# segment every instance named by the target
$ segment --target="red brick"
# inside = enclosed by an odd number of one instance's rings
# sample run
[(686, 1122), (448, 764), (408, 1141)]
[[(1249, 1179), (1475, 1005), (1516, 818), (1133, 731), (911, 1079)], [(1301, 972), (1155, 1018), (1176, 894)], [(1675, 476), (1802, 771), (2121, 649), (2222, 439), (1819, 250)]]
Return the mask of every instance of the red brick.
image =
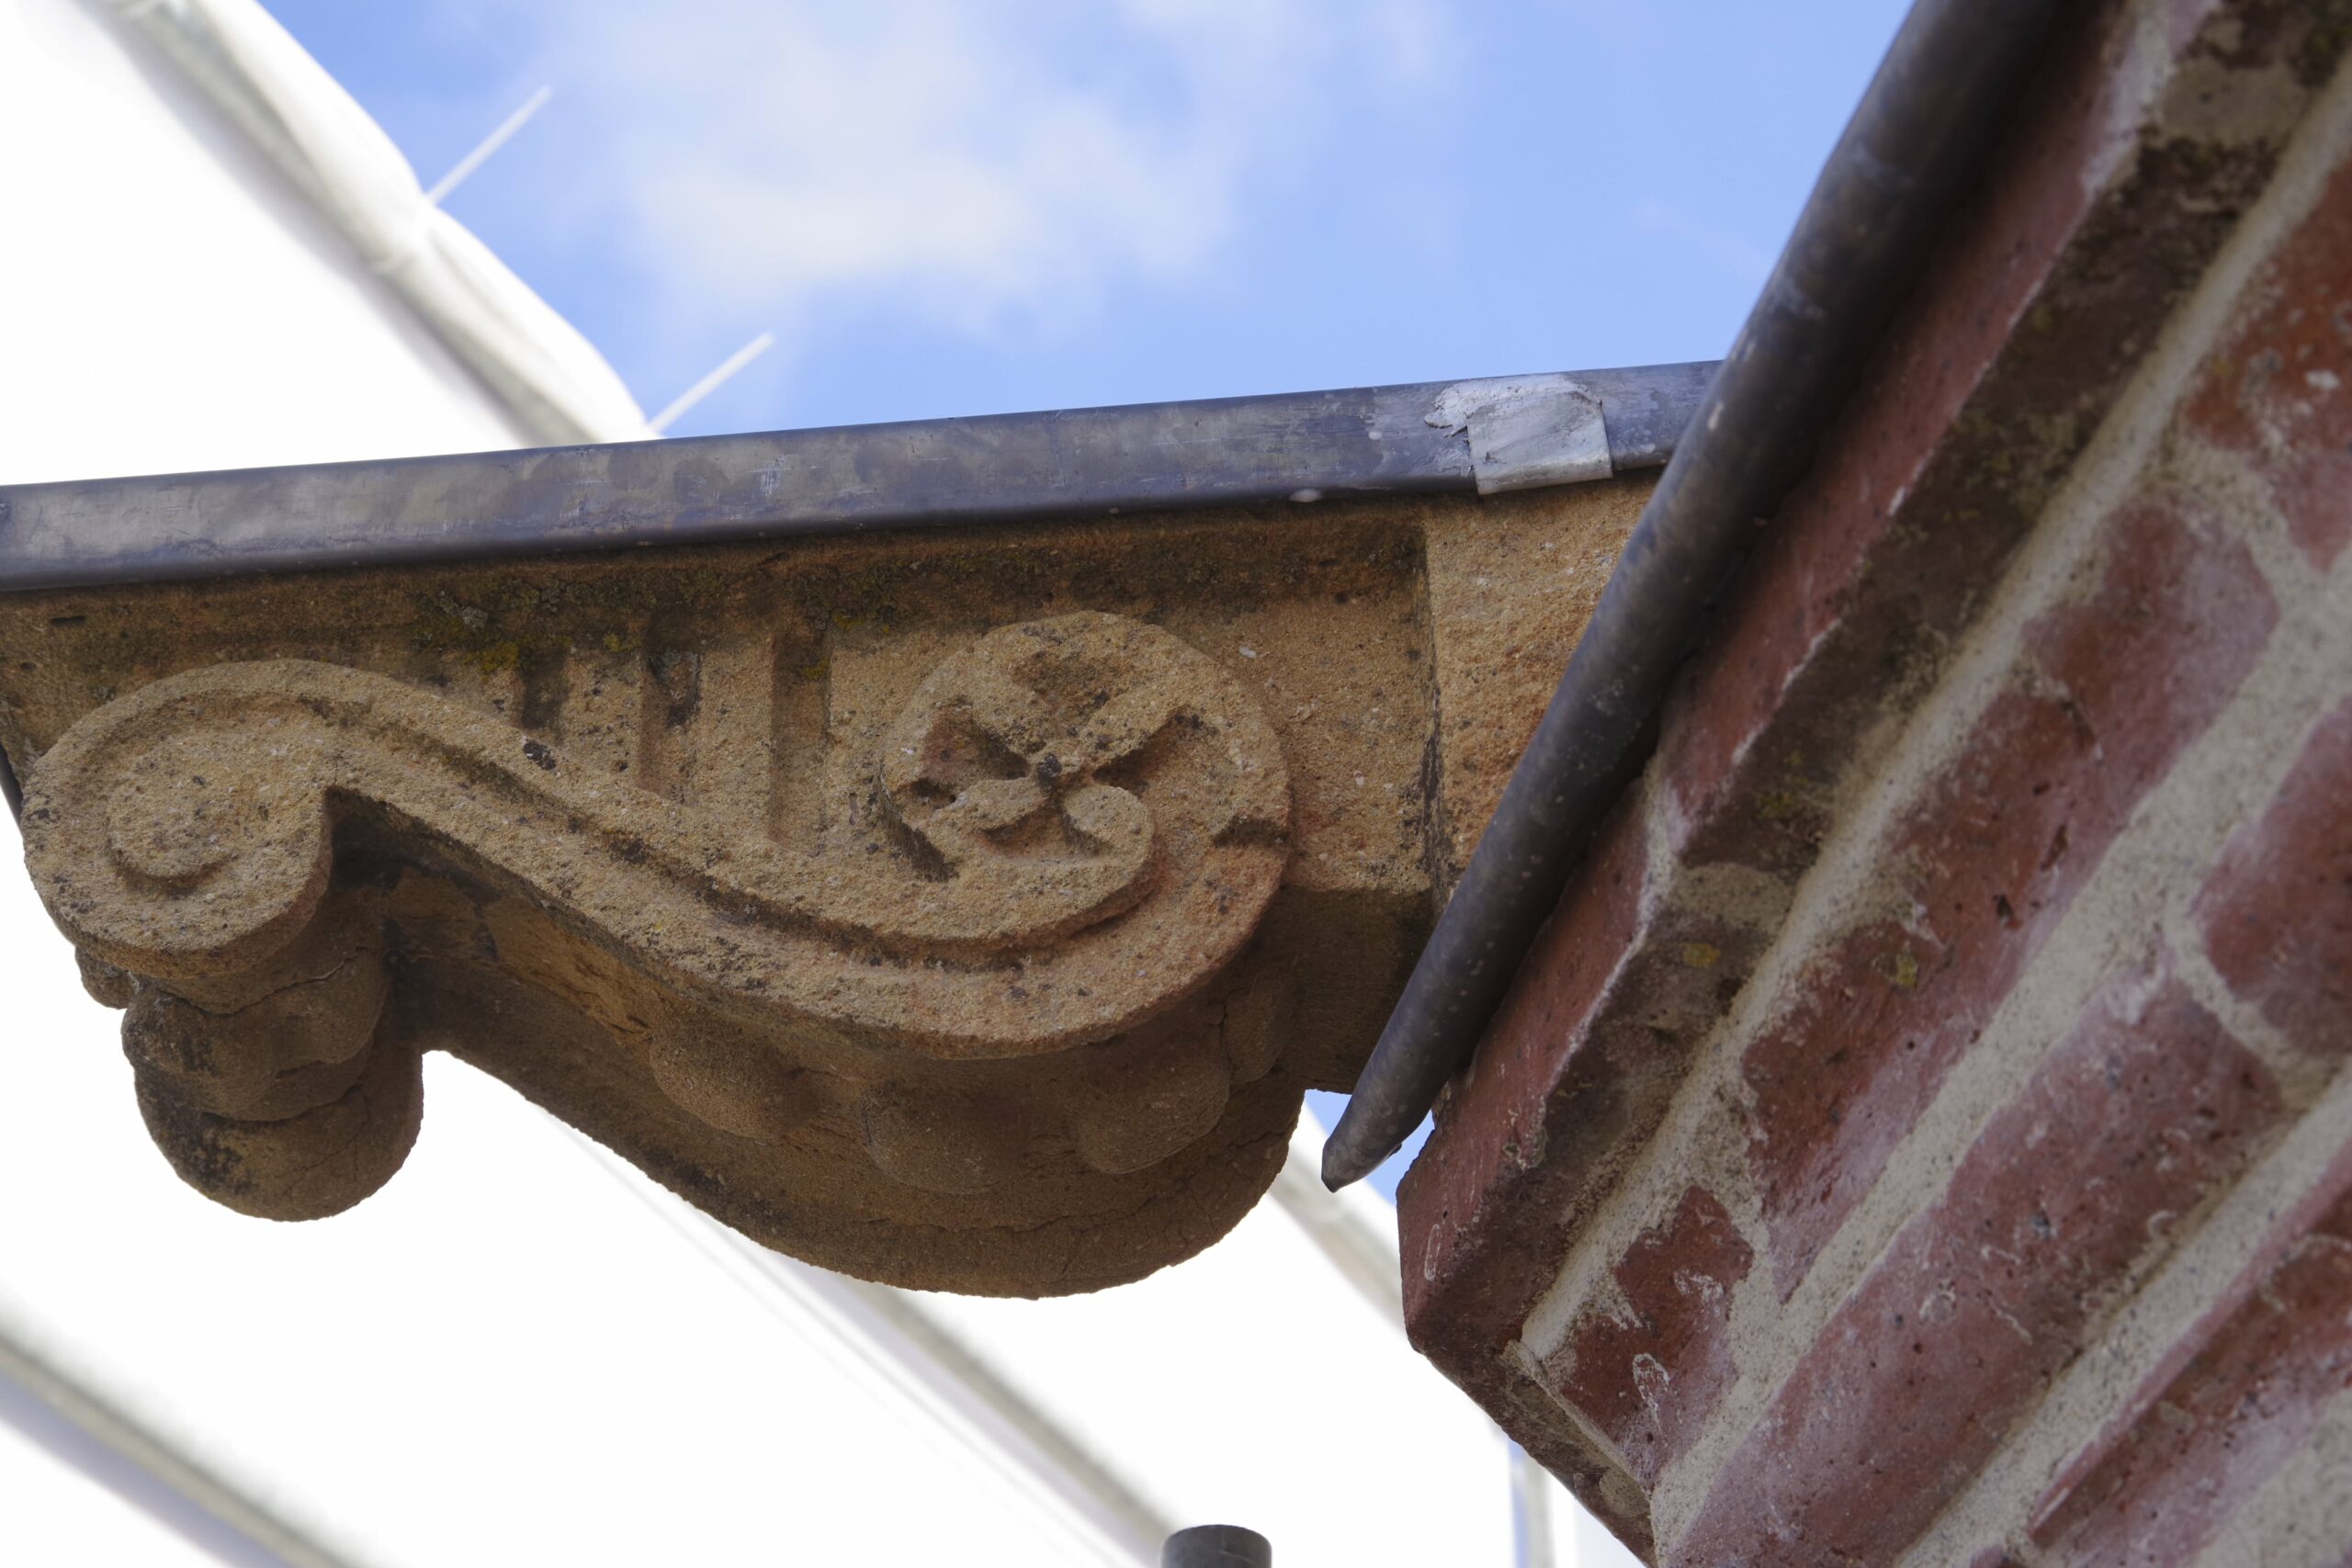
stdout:
[(1647, 831), (1632, 803), (1608, 824), (1554, 919), (1546, 925), (1469, 1071), (1451, 1086), (1436, 1111), (1438, 1129), (1399, 1188), (1408, 1325), (1425, 1350), (1440, 1342), (1496, 1351), (1516, 1336), (1520, 1316), (1556, 1273), (1568, 1235), (1655, 1127), (1682, 1075), (1686, 1053), (1729, 1005), (1761, 949), (1765, 934), (1722, 915), (1645, 908)]
[[(1940, 665), (2157, 333), (2154, 327), (2189, 289), (2273, 169), (2279, 144), (2258, 137), (2118, 136), (2136, 108), (2129, 97), (2164, 67), (2117, 62), (2135, 43), (2099, 39), (2088, 30), (2052, 51), (2053, 78), (2091, 77), (2087, 90), (2049, 96), (2016, 129), (2008, 167), (1920, 286), (1928, 301), (1871, 368), (1812, 474), (1782, 507), (1724, 616), (1720, 654), (1703, 660), (1672, 710), (1661, 749), (1691, 856), (1794, 873), (1811, 862), (1857, 741), (1889, 708), (1912, 699)], [(2268, 66), (2312, 52), (2306, 17), (2267, 17), (2268, 6), (2195, 3), (2180, 12), (2175, 48), (2226, 65), (2211, 76), (2213, 98), (2276, 102), (2290, 87)]]
[[(1526, 1306), (1540, 1285), (1533, 1278), (1488, 1280), (1488, 1267), (1512, 1271), (1512, 1247), (1495, 1235), (1519, 1218), (1518, 1183), (1553, 1154), (1544, 1130), (1552, 1097), (1563, 1079), (1589, 1068), (1576, 1058), (1598, 1053), (1589, 1028), (1621, 980), (1621, 967), (1645, 931), (1642, 907), (1647, 885), (1645, 828), (1638, 813), (1621, 809), (1572, 879), (1570, 894), (1539, 938), (1522, 975), (1467, 1072), (1452, 1085), (1438, 1107), (1436, 1131), (1399, 1187), (1407, 1323), (1419, 1336), (1420, 1324), (1446, 1338), (1494, 1351), (1516, 1334), (1517, 1318), (1482, 1319), (1479, 1301)], [(1439, 1300), (1453, 1283), (1475, 1279), (1474, 1299), (1451, 1303)]]
[(2059, 1043), (2022, 1092), (1988, 1122), (1936, 1203), (1913, 1219), (1823, 1330), (1714, 1483), (1694, 1523), (1668, 1555), (1673, 1563), (1766, 1565), (1890, 1562), (1947, 1505), (2098, 1330), (2111, 1308), (2166, 1251), (2191, 1212), (2231, 1181), (2280, 1118), (2278, 1092), (2260, 1064), (2176, 984), (2163, 980), (2135, 1010), (2132, 996), (2151, 984), (2145, 974), (2112, 985)]
[(1545, 1365), (1547, 1385), (1615, 1443), (1631, 1472), (1646, 1486), (1688, 1449), (1737, 1371), (1726, 1337), (1733, 1290), (1750, 1271), (1751, 1250), (1715, 1196), (1693, 1185), (1664, 1224), (1644, 1232), (1612, 1269), (1623, 1304), (1584, 1314)]
[(2233, 694), (2267, 643), (2278, 617), (2275, 602), (2244, 543), (2177, 496), (2156, 494), (2113, 519), (2106, 529), (2102, 581), (2091, 599), (2054, 610), (2030, 627), (2025, 640), (2044, 671), (2062, 686), (2098, 740), (2105, 773), (2123, 778), (2109, 787), (2110, 810), (2125, 810), (2142, 791), (2132, 780), (2159, 771)]
[(2225, 980), (2292, 1044), (2317, 1056), (2335, 1058), (2352, 1052), (2352, 700), (2320, 723), (2261, 818), (2231, 840), (2196, 906), (2210, 957)]
[(2352, 541), (2352, 163), (2333, 175), (2313, 211), (2268, 261), (2251, 293), (2252, 303), (2219, 354), (2204, 367), (2190, 412), (2191, 427), (2218, 445), (2245, 456), (2266, 479), (2299, 547), (2315, 568), (2325, 570)]
[[(2201, 1333), (2195, 1356), (2141, 1404), (2137, 1419), (2062, 1481), (2038, 1511), (2031, 1532), (2054, 1568), (2110, 1568), (2191, 1560), (2265, 1480), (2299, 1448), (2332, 1401), (2352, 1383), (2352, 1193), (2341, 1193), (2260, 1271), (2253, 1287)], [(2352, 1185), (2352, 1160), (2345, 1160), (2335, 1186)]]
[(1638, 1551), (1648, 1551), (1646, 1510), (1628, 1511), (1624, 1495), (1634, 1487), (1505, 1357), (1534, 1301), (1555, 1279), (1570, 1236), (1652, 1132), (1683, 1077), (1687, 1050), (1724, 1009), (1752, 966), (1764, 934), (1717, 917), (1645, 909), (1648, 837), (1633, 800), (1609, 823), (1544, 932), (1470, 1070), (1451, 1087), (1437, 1111), (1438, 1129), (1399, 1188), (1406, 1323), (1413, 1343)]
[(2001, 694), (1983, 713), (1959, 756), (1895, 829), (1891, 858), (1914, 905), (1906, 919), (1878, 921), (1847, 934), (1807, 967), (1781, 1019), (1747, 1049), (1742, 1066), (1754, 1096), (1750, 1158), (1770, 1235), (1775, 1280), (1784, 1298), (1876, 1178), (1955, 1063), (1973, 1044), (2139, 804), (2222, 707), (2258, 656), (2276, 621), (2276, 606), (2243, 543), (2216, 530), (2189, 526), (2168, 503), (2144, 502), (2111, 521), (2098, 589), (2086, 600), (2052, 611), (2027, 632), (2041, 678)]

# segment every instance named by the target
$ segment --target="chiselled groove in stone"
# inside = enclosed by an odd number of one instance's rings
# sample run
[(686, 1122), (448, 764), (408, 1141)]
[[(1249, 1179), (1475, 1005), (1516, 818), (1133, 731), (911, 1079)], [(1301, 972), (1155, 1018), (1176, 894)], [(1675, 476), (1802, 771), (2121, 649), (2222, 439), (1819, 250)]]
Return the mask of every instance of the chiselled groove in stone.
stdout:
[(776, 642), (767, 746), (772, 771), (768, 821), (768, 835), (781, 843), (799, 847), (812, 846), (821, 838), (826, 819), (823, 782), (823, 752), (827, 716), (821, 649), (779, 637)]
[(28, 784), (28, 858), (54, 917), (82, 948), (126, 969), (169, 982), (262, 964), (305, 930), (327, 886), (336, 814), (360, 808), (469, 860), (680, 989), (780, 1027), (804, 1026), (947, 1056), (1021, 1055), (1112, 1036), (1168, 1008), (1222, 969), (1250, 938), (1287, 861), (1288, 781), (1274, 737), (1255, 703), (1215, 664), (1166, 632), (1114, 615), (1088, 614), (998, 629), (950, 659), (921, 686), (887, 738), (872, 773), (903, 835), (802, 848), (770, 840), (763, 802), (746, 818), (670, 800), (425, 692), (361, 671), (296, 660), (219, 665), (164, 680), (87, 716), (44, 758)]
[(642, 707), (643, 661), (636, 648), (601, 648), (590, 644), (567, 650), (562, 660), (563, 695), (554, 716), (553, 742), (569, 760), (594, 773), (616, 778), (628, 775), (638, 760)]

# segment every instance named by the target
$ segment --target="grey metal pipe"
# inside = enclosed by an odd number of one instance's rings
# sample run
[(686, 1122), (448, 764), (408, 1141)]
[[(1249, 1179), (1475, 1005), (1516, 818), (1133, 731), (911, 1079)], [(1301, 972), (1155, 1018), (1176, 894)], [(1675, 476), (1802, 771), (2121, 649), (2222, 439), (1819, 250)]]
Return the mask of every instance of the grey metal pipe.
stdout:
[(1265, 1537), (1245, 1528), (1227, 1525), (1208, 1525), (1188, 1528), (1169, 1537), (1162, 1550), (1161, 1568), (1272, 1568), (1272, 1548)]
[(2062, 6), (2057, 0), (1921, 0), (1911, 12), (1831, 156), (1764, 291), (1659, 481), (1480, 844), (1426, 946), (1324, 1152), (1323, 1179), (1335, 1188), (1363, 1178), (1398, 1148), (1470, 1055), (1606, 814), (1638, 769), (1645, 736), (1713, 599), (1756, 535), (1795, 483), (1926, 256), (1939, 225), (1993, 143)]

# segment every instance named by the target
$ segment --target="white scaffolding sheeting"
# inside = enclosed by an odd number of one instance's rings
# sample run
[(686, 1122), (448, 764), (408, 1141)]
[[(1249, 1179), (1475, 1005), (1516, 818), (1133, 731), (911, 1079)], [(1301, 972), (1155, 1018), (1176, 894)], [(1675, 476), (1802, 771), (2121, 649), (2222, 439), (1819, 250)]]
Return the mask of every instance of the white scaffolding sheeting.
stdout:
[(474, 373), (535, 438), (552, 444), (645, 439), (655, 434), (627, 388), (589, 342), (526, 285), (464, 226), (428, 200), (411, 165), (381, 129), (255, 0), (106, 0), (106, 4), (143, 35), (232, 121)]

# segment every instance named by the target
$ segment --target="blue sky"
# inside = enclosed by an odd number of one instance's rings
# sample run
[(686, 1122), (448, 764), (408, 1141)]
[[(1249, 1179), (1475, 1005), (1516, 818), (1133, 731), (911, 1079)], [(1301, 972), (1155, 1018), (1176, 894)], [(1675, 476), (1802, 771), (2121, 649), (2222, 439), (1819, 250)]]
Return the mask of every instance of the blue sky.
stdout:
[(650, 412), (763, 329), (779, 346), (678, 424), (681, 434), (1711, 358), (1724, 349), (1903, 8), (1888, 0), (271, 0), (275, 13), (390, 132), (429, 184), (542, 84), (556, 96), (534, 122), (449, 198), (450, 209), (606, 353)]
[[(1905, 7), (1889, 0), (864, 0), (854, 6), (781, 0), (271, 0), (273, 11), (375, 116), (430, 184), (543, 85), (552, 102), (447, 204), (604, 351), (651, 413), (762, 331), (779, 344), (673, 426), (681, 435), (1713, 358), (1724, 351)], [(1315, 1097), (1327, 1124), (1342, 1101)], [(1374, 1184), (1393, 1194), (1397, 1161)]]

